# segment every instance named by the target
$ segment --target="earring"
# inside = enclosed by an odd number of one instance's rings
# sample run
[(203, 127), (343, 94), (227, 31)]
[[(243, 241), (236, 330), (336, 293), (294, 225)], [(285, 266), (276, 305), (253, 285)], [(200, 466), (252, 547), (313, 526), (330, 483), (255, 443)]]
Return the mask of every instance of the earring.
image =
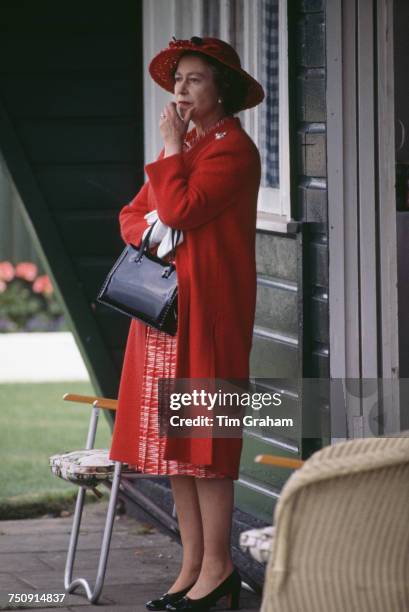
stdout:
[(221, 104), (222, 103), (222, 99), (220, 98), (218, 98), (218, 103)]

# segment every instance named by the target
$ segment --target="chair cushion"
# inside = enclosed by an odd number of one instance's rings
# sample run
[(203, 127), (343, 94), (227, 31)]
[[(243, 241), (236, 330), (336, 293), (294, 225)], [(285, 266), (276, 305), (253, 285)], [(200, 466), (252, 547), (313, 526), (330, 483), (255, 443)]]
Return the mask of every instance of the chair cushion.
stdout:
[(240, 534), (240, 547), (244, 552), (248, 552), (254, 559), (261, 563), (267, 563), (267, 562), (271, 553), (275, 530), (274, 526), (268, 526), (263, 528), (249, 530)]
[[(105, 481), (112, 480), (115, 466), (115, 462), (109, 459), (109, 451), (106, 449), (92, 449), (90, 450), (80, 450), (54, 455), (49, 458), (49, 463), (52, 473), (56, 476), (79, 485), (91, 487), (95, 487)], [(129, 471), (127, 464), (123, 464), (122, 472)]]

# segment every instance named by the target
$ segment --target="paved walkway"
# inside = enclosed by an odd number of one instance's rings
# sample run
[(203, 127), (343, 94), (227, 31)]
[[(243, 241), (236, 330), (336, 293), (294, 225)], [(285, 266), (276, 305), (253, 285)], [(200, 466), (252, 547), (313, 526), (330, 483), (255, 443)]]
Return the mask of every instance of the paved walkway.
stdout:
[[(0, 610), (22, 609), (82, 611), (91, 606), (85, 597), (79, 594), (66, 595), (63, 603), (9, 604), (9, 593), (43, 594), (50, 593), (64, 593), (63, 578), (66, 552), (72, 517), (62, 518), (46, 518), (0, 522)], [(181, 547), (169, 537), (148, 526), (125, 515), (117, 517), (113, 535), (105, 585), (99, 604), (105, 611), (130, 612), (146, 612), (145, 602), (154, 596), (163, 593), (177, 573), (181, 557)], [(77, 567), (83, 577), (93, 579), (95, 573), (106, 507), (106, 502), (88, 505), (85, 509), (77, 559)], [(249, 612), (260, 609), (260, 598), (249, 591), (242, 590), (241, 612)], [(215, 610), (223, 609), (223, 599)]]

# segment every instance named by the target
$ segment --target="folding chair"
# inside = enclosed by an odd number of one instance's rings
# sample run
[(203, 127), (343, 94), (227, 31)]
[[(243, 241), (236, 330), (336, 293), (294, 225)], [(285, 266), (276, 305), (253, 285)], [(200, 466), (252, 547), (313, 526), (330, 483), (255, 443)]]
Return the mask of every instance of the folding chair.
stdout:
[[(86, 442), (85, 449), (53, 455), (49, 460), (51, 470), (54, 475), (79, 486), (69, 543), (64, 575), (64, 588), (70, 594), (80, 587), (84, 589), (88, 600), (92, 603), (97, 603), (103, 588), (115, 515), (115, 510), (119, 492), (130, 498), (124, 491), (122, 477), (129, 479), (153, 476), (139, 473), (130, 469), (127, 464), (110, 460), (108, 449), (94, 449), (98, 421), (101, 409), (112, 410), (117, 410), (117, 400), (73, 394), (65, 394), (63, 400), (92, 405), (92, 409)], [(100, 484), (110, 488), (110, 493), (95, 584), (93, 588), (85, 578), (72, 578), (85, 498), (86, 488), (91, 489), (99, 498), (102, 494), (96, 489)], [(177, 523), (164, 514), (166, 520), (172, 531), (177, 531)], [(173, 516), (176, 516), (174, 507)]]

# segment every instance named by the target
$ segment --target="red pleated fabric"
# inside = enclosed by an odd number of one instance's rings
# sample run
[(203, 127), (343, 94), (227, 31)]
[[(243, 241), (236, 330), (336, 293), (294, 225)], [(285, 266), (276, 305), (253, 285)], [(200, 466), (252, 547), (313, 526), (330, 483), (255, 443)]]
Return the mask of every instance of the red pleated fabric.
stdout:
[(164, 460), (165, 443), (167, 439), (159, 437), (158, 422), (158, 378), (175, 378), (176, 366), (176, 360), (177, 338), (147, 326), (145, 354), (145, 360), (141, 398), (138, 450), (138, 465), (132, 467), (141, 473), (156, 475), (179, 475), (192, 476), (200, 478), (224, 478), (224, 474), (211, 470), (208, 465), (195, 465), (175, 460)]

